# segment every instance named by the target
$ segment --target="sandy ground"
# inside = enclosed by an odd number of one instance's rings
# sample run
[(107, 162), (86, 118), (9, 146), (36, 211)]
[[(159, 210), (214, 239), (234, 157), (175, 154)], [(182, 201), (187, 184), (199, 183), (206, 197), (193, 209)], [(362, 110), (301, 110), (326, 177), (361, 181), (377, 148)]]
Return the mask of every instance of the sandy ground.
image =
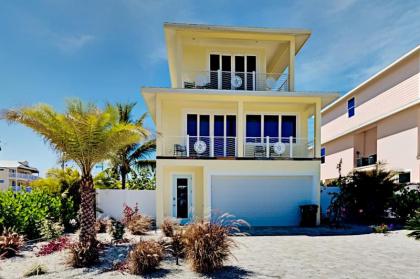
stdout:
[[(238, 244), (233, 253), (236, 258), (229, 261), (224, 269), (206, 277), (215, 278), (370, 278), (420, 278), (420, 242), (405, 236), (409, 231), (395, 231), (385, 235), (379, 234), (346, 235), (328, 236), (308, 236), (304, 235), (288, 236), (251, 236), (235, 238)], [(34, 251), (24, 251), (21, 257), (0, 261), (0, 278), (22, 278), (22, 274), (35, 263), (40, 263), (46, 265), (48, 269), (48, 274), (35, 278), (141, 278), (116, 271), (106, 271), (117, 259), (124, 259), (128, 250), (128, 246), (122, 245), (104, 251), (101, 264), (95, 268), (85, 269), (76, 269), (69, 267), (65, 264), (67, 251), (41, 257), (34, 257)], [(155, 278), (205, 278), (189, 270), (188, 263), (182, 262), (180, 266), (176, 266), (172, 259), (164, 260), (158, 270), (148, 277)], [(159, 233), (152, 232), (145, 238), (159, 238)], [(107, 240), (108, 236), (104, 234), (99, 236), (102, 241)]]

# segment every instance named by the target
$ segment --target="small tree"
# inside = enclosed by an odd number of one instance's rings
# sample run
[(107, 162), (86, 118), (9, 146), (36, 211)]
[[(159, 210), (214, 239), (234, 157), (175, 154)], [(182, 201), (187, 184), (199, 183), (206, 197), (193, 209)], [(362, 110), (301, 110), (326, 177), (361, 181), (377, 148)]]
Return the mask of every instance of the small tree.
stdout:
[(347, 176), (341, 177), (338, 183), (341, 190), (333, 195), (330, 211), (335, 222), (344, 221), (365, 223), (376, 222), (380, 222), (386, 216), (386, 212), (391, 206), (394, 192), (398, 186), (394, 178), (393, 172), (384, 170), (379, 164), (374, 170), (368, 171), (354, 171)]
[(19, 123), (30, 128), (42, 137), (53, 149), (63, 156), (63, 160), (67, 161), (72, 160), (77, 164), (81, 172), (81, 206), (80, 225), (81, 229), (79, 237), (81, 244), (85, 247), (93, 247), (96, 241), (95, 222), (95, 193), (92, 175), (92, 170), (95, 165), (112, 157), (119, 150), (127, 146), (139, 142), (145, 134), (144, 130), (135, 125), (119, 122), (119, 116), (118, 109), (109, 105), (102, 110), (93, 104), (85, 104), (78, 100), (70, 100), (67, 104), (67, 108), (65, 113), (56, 112), (52, 107), (44, 104), (31, 107), (25, 107), (17, 110), (11, 109), (3, 111), (0, 117), (12, 123)]

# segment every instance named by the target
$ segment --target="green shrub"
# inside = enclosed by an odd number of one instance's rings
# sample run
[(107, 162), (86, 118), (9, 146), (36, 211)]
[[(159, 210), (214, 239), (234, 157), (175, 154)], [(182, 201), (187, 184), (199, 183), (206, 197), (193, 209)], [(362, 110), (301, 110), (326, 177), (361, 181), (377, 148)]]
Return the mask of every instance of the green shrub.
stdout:
[(53, 222), (69, 222), (70, 219), (75, 218), (74, 213), (70, 213), (62, 218), (62, 207), (72, 212), (73, 203), (71, 199), (65, 200), (63, 203), (61, 196), (43, 192), (38, 190), (35, 190), (29, 193), (21, 191), (22, 192), (14, 192), (10, 191), (0, 192), (0, 232), (9, 227), (13, 227), (19, 234), (23, 234), (26, 238), (31, 239), (39, 238), (41, 235), (41, 230), (42, 224), (45, 219), (49, 219)]
[(377, 223), (382, 221), (388, 215), (387, 210), (391, 207), (394, 194), (399, 185), (395, 181), (393, 172), (383, 170), (379, 164), (373, 171), (356, 171), (345, 177), (340, 178), (339, 186), (341, 191), (333, 195), (332, 202), (329, 211), (333, 223), (337, 223), (342, 221), (358, 223)]
[(375, 234), (376, 233), (381, 233), (385, 234), (389, 232), (389, 227), (385, 224), (380, 224), (382, 225), (372, 226), (372, 229)]
[(124, 225), (120, 222), (117, 220), (111, 220), (111, 225), (109, 228), (109, 232), (115, 242), (116, 241), (123, 239), (124, 231)]
[(413, 230), (413, 232), (409, 233), (409, 235), (407, 236), (413, 237), (418, 240), (420, 240), (420, 211), (419, 211), (412, 217), (411, 217), (407, 223), (407, 229)]
[(416, 210), (420, 209), (420, 185), (401, 185), (399, 189), (394, 193), (394, 197), (392, 203), (392, 209), (395, 214), (401, 221), (405, 222), (411, 217), (415, 216)]
[(40, 229), (39, 227), (41, 236), (45, 239), (54, 239), (62, 235), (64, 231), (64, 229), (63, 225), (59, 222), (55, 222), (49, 219), (45, 219), (41, 221)]

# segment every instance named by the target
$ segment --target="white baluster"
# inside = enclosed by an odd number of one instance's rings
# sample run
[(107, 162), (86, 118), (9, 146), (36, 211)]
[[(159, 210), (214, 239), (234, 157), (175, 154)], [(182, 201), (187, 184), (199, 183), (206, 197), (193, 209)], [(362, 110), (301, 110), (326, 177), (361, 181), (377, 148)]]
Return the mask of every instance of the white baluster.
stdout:
[(266, 157), (269, 158), (270, 156), (269, 140), (269, 136), (266, 136)]
[(292, 158), (293, 156), (293, 137), (291, 136), (290, 135), (289, 140), (290, 147), (289, 152), (290, 152), (289, 157)]
[(186, 146), (186, 151), (187, 157), (189, 157), (190, 149), (190, 145), (189, 147), (190, 143), (190, 139), (188, 134), (186, 138), (187, 139)]

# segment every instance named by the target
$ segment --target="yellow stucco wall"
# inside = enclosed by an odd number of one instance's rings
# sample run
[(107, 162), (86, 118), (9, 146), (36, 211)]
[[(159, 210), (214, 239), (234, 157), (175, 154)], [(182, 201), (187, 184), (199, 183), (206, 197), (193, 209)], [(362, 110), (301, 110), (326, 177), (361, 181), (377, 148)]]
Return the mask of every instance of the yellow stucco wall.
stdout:
[(164, 218), (172, 216), (172, 188), (174, 175), (192, 175), (193, 199), (193, 217), (201, 218), (209, 216), (211, 208), (210, 185), (211, 175), (251, 175), (300, 176), (307, 175), (312, 176), (313, 180), (312, 187), (312, 202), (318, 204), (320, 196), (319, 175), (320, 165), (320, 161), (316, 160), (301, 161), (285, 160), (197, 160), (157, 159), (157, 210), (156, 212), (157, 224), (160, 225)]

